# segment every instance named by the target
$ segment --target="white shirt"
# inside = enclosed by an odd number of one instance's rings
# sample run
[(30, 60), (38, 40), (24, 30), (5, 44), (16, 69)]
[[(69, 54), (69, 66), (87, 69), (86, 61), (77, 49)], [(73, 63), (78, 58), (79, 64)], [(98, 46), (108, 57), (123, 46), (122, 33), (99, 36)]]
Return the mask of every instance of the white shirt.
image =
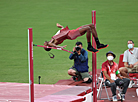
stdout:
[[(58, 30), (55, 35), (58, 35), (60, 32), (60, 30)], [(62, 27), (61, 29), (63, 29)]]
[(129, 49), (124, 52), (123, 62), (128, 62), (128, 64), (133, 64), (138, 61), (138, 48), (134, 48), (134, 50), (130, 52)]
[(55, 35), (57, 35), (61, 32), (60, 31), (59, 29)]

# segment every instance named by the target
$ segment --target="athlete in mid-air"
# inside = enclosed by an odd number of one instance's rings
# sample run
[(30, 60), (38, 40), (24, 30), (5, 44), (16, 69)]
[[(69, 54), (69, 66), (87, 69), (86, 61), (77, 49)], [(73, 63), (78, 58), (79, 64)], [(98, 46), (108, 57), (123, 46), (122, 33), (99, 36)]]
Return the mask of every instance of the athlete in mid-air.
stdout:
[[(61, 25), (58, 23), (56, 24), (58, 28), (61, 28), (61, 30), (60, 30), (54, 35), (50, 41), (45, 41), (44, 45), (47, 46), (52, 47), (63, 48), (64, 48), (68, 45), (62, 46), (57, 46), (60, 44), (65, 40), (68, 39), (73, 40), (80, 36), (84, 35), (86, 32), (87, 41), (88, 45), (87, 50), (91, 52), (97, 53), (99, 51), (97, 49), (101, 49), (104, 48), (108, 47), (108, 45), (101, 44), (98, 38), (97, 32), (94, 25), (92, 24), (84, 25), (77, 28), (78, 29), (69, 30), (68, 26), (65, 27), (65, 28)], [(94, 48), (92, 47), (91, 42), (91, 33), (92, 33), (95, 39), (97, 47), (98, 48), (96, 49)], [(47, 51), (49, 51), (52, 49), (50, 48), (43, 48)]]

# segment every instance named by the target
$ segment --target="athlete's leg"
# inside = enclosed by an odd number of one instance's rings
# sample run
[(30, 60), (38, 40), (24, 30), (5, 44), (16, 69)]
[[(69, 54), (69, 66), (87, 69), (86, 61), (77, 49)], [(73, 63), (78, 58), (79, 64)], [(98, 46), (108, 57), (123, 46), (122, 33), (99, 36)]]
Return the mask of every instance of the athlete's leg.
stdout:
[(79, 30), (80, 34), (83, 35), (87, 32), (86, 37), (87, 37), (88, 47), (87, 49), (89, 50), (87, 51), (98, 52), (98, 50), (95, 50), (95, 49), (91, 47), (91, 31), (95, 39), (96, 43), (98, 49), (106, 48), (108, 45), (101, 44), (99, 41), (98, 37), (97, 32), (94, 25), (93, 24), (89, 24), (87, 25), (83, 25)]
[(90, 27), (90, 31), (91, 31), (93, 36), (95, 37), (93, 38), (98, 38), (97, 32), (94, 25), (92, 24), (87, 24), (89, 25), (84, 25), (81, 27)]
[(80, 34), (83, 35), (87, 32), (86, 37), (87, 37), (87, 41), (88, 45), (87, 50), (93, 52), (98, 52), (98, 50), (97, 50), (91, 46), (91, 27), (87, 25), (83, 26), (79, 29)]
[(97, 46), (98, 49), (100, 49), (108, 47), (108, 45), (101, 44), (98, 38), (98, 36), (95, 26), (93, 24), (89, 24), (84, 26), (89, 26), (91, 29), (91, 31), (95, 39)]
[(86, 36), (87, 38), (87, 42), (90, 42), (91, 40), (91, 28), (90, 27), (85, 25), (86, 26), (82, 26), (79, 30), (80, 34), (83, 35), (87, 32)]

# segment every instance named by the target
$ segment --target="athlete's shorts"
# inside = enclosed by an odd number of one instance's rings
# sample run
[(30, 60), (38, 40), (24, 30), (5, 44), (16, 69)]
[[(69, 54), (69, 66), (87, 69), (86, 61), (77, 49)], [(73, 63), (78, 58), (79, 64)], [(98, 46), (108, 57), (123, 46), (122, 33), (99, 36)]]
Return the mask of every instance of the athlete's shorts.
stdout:
[(73, 67), (69, 68), (75, 70), (77, 75), (80, 75), (82, 79), (87, 78), (91, 78), (90, 74), (87, 72), (79, 72)]
[(71, 30), (69, 31), (68, 36), (71, 40), (73, 40), (82, 35), (80, 34), (79, 30), (81, 27), (76, 28), (78, 29)]
[(138, 65), (136, 65), (132, 68), (128, 68), (127, 66), (128, 73), (133, 73), (134, 71), (134, 73), (137, 72), (138, 72)]

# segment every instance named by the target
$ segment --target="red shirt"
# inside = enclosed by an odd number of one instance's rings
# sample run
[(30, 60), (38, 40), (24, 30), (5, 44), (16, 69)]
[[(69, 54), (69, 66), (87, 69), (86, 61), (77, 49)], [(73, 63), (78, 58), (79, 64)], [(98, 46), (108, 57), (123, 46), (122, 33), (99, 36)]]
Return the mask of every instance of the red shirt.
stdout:
[(62, 43), (64, 40), (69, 39), (70, 39), (68, 36), (68, 32), (70, 31), (67, 25), (65, 28), (61, 29), (59, 34), (53, 36), (52, 38), (57, 40), (59, 42), (56, 43), (57, 45)]
[(80, 36), (83, 36), (81, 35), (85, 34), (85, 32), (81, 34), (80, 35), (79, 29), (83, 27), (82, 26), (77, 28), (78, 29), (69, 30), (68, 26), (64, 27), (66, 28), (61, 29), (59, 33), (53, 36), (52, 38), (57, 40), (58, 42), (57, 41), (56, 45), (61, 44), (64, 40), (68, 39), (73, 40)]
[[(113, 61), (113, 65), (110, 65), (108, 61), (108, 60), (102, 64), (102, 71), (107, 71), (107, 73), (111, 79), (111, 74), (115, 74), (116, 75), (115, 73), (118, 69), (118, 64), (114, 62)], [(105, 75), (104, 78), (105, 79), (106, 79)]]

